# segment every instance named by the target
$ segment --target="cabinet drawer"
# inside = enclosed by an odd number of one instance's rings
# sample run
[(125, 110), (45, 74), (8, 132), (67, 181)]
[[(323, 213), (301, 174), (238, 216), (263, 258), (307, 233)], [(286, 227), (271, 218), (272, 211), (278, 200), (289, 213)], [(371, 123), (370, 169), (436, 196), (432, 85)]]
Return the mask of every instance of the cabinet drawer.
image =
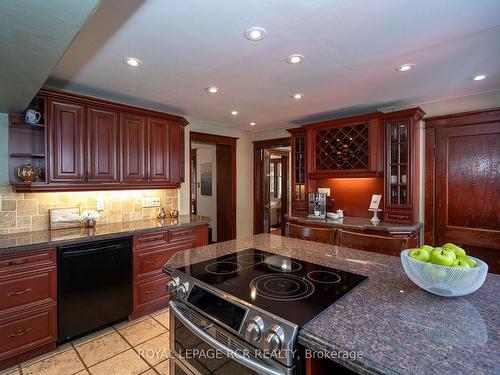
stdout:
[(175, 250), (167, 249), (162, 249), (148, 252), (138, 253), (135, 254), (134, 265), (134, 275), (137, 277), (144, 277), (151, 273), (160, 272), (164, 264), (169, 260), (171, 256), (175, 254)]
[(167, 230), (162, 232), (158, 232), (144, 235), (136, 236), (134, 238), (134, 249), (137, 250), (149, 249), (153, 247), (160, 247), (168, 245), (168, 234)]
[(166, 290), (166, 285), (168, 280), (168, 276), (163, 276), (154, 280), (141, 283), (137, 284), (138, 305), (142, 305), (162, 298), (167, 298), (168, 294)]
[(410, 214), (408, 213), (392, 212), (388, 212), (387, 215), (387, 217), (390, 221), (395, 222), (410, 222)]
[(30, 349), (56, 340), (56, 307), (52, 309), (38, 312), (28, 316), (23, 317), (19, 319), (0, 324), (0, 360)]
[(171, 244), (167, 247), (146, 252), (138, 252), (134, 254), (134, 275), (136, 279), (152, 276), (156, 273), (160, 273), (162, 268), (165, 264), (176, 252), (196, 247), (196, 239), (188, 240), (181, 241)]
[(0, 313), (12, 308), (25, 306), (33, 303), (55, 301), (56, 285), (56, 268), (41, 272), (17, 275), (0, 281)]
[(52, 264), (56, 265), (55, 264), (56, 260), (56, 254), (55, 249), (43, 249), (45, 250), (40, 250), (18, 253), (19, 254), (6, 255), (0, 256), (0, 274), (5, 273), (11, 273), (14, 271), (23, 269), (28, 268), (40, 266), (40, 267)]
[(182, 228), (174, 229), (170, 230), (170, 243), (175, 242), (184, 241), (188, 239), (195, 239), (196, 237), (196, 227), (188, 227), (186, 228)]

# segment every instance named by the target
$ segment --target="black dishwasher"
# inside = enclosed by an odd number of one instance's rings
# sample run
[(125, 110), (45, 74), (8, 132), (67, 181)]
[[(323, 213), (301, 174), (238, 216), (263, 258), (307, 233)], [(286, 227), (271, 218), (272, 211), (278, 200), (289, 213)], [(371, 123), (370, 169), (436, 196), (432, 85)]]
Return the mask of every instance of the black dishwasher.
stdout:
[(122, 239), (118, 240), (109, 240), (58, 247), (58, 343), (63, 343), (123, 320), (127, 319), (132, 310), (132, 280), (131, 243), (130, 239)]

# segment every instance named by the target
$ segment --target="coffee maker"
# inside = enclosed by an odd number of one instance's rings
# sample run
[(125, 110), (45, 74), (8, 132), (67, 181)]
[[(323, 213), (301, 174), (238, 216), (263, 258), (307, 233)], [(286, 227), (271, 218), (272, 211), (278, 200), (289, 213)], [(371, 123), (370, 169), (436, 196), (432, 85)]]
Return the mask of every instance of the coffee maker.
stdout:
[(308, 218), (317, 219), (326, 219), (326, 199), (327, 197), (325, 193), (309, 193), (309, 213)]

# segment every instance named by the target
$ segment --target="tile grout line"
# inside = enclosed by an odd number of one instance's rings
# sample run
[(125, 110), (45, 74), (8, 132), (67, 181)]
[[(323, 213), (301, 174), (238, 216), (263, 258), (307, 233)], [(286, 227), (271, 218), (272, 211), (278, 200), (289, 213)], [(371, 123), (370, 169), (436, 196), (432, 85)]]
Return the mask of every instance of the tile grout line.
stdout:
[[(154, 368), (154, 367), (149, 364), (138, 352), (124, 336), (114, 327), (113, 327), (117, 333), (132, 349), (139, 357), (142, 361), (146, 363), (146, 364), (149, 368), (145, 371), (143, 372), (149, 371), (149, 369), (151, 369), (158, 374), (158, 373)], [(150, 340), (147, 340), (143, 342), (144, 343)], [(153, 338), (160, 336), (158, 335)], [(142, 344), (142, 343), (138, 344), (138, 345)]]
[[(82, 357), (76, 348), (73, 342), (70, 342), (71, 346), (76, 353), (78, 357), (82, 363), (83, 365), (85, 370), (90, 374), (91, 374), (89, 369)], [(78, 373), (77, 371), (75, 374)]]

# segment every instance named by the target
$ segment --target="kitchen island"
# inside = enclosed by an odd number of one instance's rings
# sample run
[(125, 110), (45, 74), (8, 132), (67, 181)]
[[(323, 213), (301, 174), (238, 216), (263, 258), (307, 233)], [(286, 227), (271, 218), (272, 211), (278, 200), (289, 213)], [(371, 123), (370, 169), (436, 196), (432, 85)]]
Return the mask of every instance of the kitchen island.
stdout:
[[(266, 234), (246, 238), (179, 252), (168, 262), (171, 268), (181, 267), (251, 248), (257, 249), (368, 276), (368, 280), (363, 283), (302, 327), (298, 337), (298, 344), (319, 353), (326, 353), (335, 362), (357, 373), (368, 374), (490, 374), (500, 372), (500, 329), (498, 292), (500, 288), (500, 277), (489, 274), (483, 287), (469, 296), (457, 298), (446, 298), (433, 295), (422, 290), (412, 283), (404, 273), (398, 258), (384, 255)], [(335, 353), (357, 353), (356, 356), (336, 356)]]

